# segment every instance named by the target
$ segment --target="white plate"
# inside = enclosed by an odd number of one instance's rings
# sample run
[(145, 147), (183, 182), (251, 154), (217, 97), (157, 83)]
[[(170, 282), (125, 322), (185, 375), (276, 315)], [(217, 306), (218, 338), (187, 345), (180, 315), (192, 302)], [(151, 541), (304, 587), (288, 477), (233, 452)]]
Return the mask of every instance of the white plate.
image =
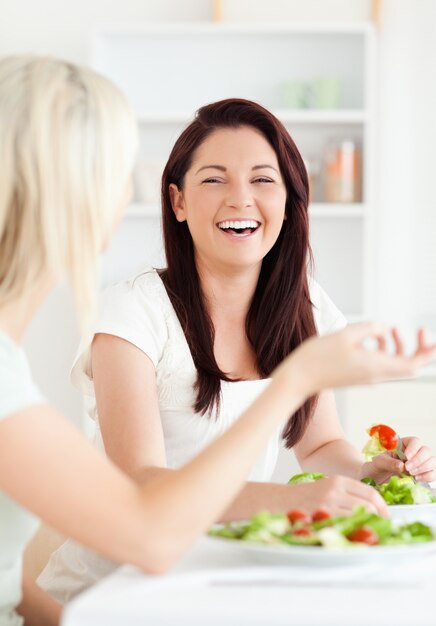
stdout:
[(331, 567), (390, 561), (394, 562), (417, 559), (436, 551), (436, 541), (406, 545), (378, 546), (368, 546), (358, 545), (348, 548), (328, 548), (320, 546), (300, 546), (277, 544), (264, 544), (217, 537), (209, 537), (211, 541), (217, 542), (233, 550), (240, 551), (247, 556), (251, 557), (257, 561), (269, 564), (318, 566)]
[(417, 521), (436, 527), (436, 503), (430, 503), (428, 504), (392, 505), (388, 505), (390, 517), (400, 523), (407, 523)]

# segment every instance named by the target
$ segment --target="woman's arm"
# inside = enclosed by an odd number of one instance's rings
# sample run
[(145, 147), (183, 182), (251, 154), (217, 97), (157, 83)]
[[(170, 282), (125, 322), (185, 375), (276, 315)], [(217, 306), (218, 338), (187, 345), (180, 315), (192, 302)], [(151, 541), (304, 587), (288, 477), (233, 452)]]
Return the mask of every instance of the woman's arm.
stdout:
[[(417, 367), (436, 357), (436, 347), (429, 347), (421, 339), (417, 353), (412, 358), (385, 355), (381, 328), (374, 325), (360, 324), (328, 337), (309, 339), (300, 346), (274, 371), (271, 383), (256, 400), (224, 434), (184, 467), (144, 486), (138, 486), (102, 455), (65, 419), (49, 406), (37, 406), (18, 413), (0, 421), (0, 489), (55, 528), (118, 562), (129, 562), (149, 572), (160, 573), (167, 570), (235, 497), (269, 435), (312, 394), (335, 386), (370, 382), (413, 375)], [(370, 353), (361, 344), (368, 335), (377, 336), (380, 350)]]
[(124, 339), (108, 334), (96, 334), (92, 344), (92, 372), (99, 422), (106, 453), (111, 460), (129, 475), (136, 478), (140, 475), (144, 481), (157, 475), (153, 472), (148, 475), (148, 469), (167, 467), (163, 430), (159, 410), (155, 368), (149, 357), (140, 349)]
[(302, 439), (295, 447), (296, 457), (301, 467), (306, 471), (322, 472), (328, 476), (335, 474), (340, 474), (354, 478), (359, 480), (363, 457), (353, 445), (346, 440), (344, 432), (339, 422), (334, 395), (330, 389), (321, 393), (313, 416)]
[(386, 453), (378, 455), (371, 462), (364, 462), (363, 456), (351, 443), (347, 441), (340, 425), (335, 404), (334, 396), (332, 391), (324, 391), (320, 396), (315, 413), (302, 440), (295, 446), (296, 456), (302, 468), (306, 471), (319, 471), (328, 476), (339, 474), (359, 480), (364, 477), (372, 477), (378, 484), (387, 480), (393, 475), (409, 471), (419, 480), (436, 480), (436, 459), (429, 448), (416, 437), (404, 438), (406, 458), (409, 462), (405, 464), (396, 457)]
[(22, 600), (18, 606), (17, 611), (24, 619), (24, 626), (58, 626), (60, 621), (62, 606), (41, 589), (28, 575), (24, 573), (22, 585)]
[[(96, 334), (92, 346), (92, 371), (100, 426), (107, 456), (125, 472), (142, 484), (164, 477), (171, 470), (166, 467), (164, 440), (157, 398), (155, 371), (153, 364), (144, 352), (129, 342), (113, 335)], [(373, 491), (361, 489), (350, 480), (338, 479), (318, 485), (291, 486), (280, 484), (253, 482), (246, 483), (231, 504), (219, 517), (218, 521), (246, 519), (263, 508), (275, 512), (304, 507), (311, 510), (327, 506), (333, 515), (352, 510), (356, 503), (356, 496), (363, 503), (380, 513), (386, 513), (384, 503), (373, 499)], [(351, 450), (354, 462), (358, 455), (351, 445), (344, 442)], [(341, 471), (338, 466), (335, 472), (325, 471), (329, 474), (350, 473)], [(332, 419), (334, 425), (338, 420)]]
[(236, 495), (270, 433), (305, 399), (305, 387), (301, 382), (289, 384), (288, 379), (294, 368), (294, 360), (289, 360), (285, 368), (279, 372), (269, 387), (249, 410), (245, 412), (235, 425), (201, 454), (181, 469), (139, 488), (93, 448), (79, 432), (50, 406), (39, 406), (22, 411), (0, 422), (0, 488), (17, 501), (63, 533), (119, 562), (130, 562), (150, 572), (162, 572), (169, 568), (204, 529), (213, 522)]

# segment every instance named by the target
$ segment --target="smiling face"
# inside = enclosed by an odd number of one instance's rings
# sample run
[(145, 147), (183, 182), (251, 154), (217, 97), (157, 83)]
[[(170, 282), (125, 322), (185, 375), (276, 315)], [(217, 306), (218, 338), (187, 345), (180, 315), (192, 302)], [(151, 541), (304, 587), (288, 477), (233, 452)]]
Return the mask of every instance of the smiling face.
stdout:
[(184, 177), (183, 189), (178, 189), (176, 185), (169, 185), (173, 209), (178, 221), (186, 221), (193, 240), (197, 263), (205, 263), (210, 266), (227, 268), (258, 267), (277, 239), (285, 218), (286, 189), (274, 149), (260, 132), (248, 125), (237, 128), (225, 128), (214, 131), (198, 148), (194, 154), (191, 166)]

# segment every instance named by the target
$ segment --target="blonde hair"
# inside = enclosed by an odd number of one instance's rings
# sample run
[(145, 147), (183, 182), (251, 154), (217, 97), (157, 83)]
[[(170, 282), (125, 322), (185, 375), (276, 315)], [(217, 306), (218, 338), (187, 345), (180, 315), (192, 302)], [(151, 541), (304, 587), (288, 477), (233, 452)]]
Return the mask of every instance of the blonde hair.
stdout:
[(99, 254), (110, 233), (133, 167), (137, 149), (137, 129), (133, 113), (121, 91), (108, 80), (91, 69), (50, 58), (16, 56), (0, 59), (0, 306), (15, 301), (48, 277), (58, 280), (66, 273), (72, 285), (83, 328), (89, 320), (93, 310), (96, 272)]

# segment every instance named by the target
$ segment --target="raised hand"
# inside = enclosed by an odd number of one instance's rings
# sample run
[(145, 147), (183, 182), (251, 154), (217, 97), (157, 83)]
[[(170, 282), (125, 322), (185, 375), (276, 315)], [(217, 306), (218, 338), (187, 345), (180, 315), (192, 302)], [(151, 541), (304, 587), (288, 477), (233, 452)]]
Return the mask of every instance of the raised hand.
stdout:
[[(415, 376), (420, 368), (436, 358), (436, 345), (427, 344), (423, 329), (419, 330), (417, 336), (417, 348), (412, 355), (406, 357), (399, 333), (395, 328), (390, 332), (395, 346), (394, 353), (388, 353), (386, 349), (388, 331), (383, 325), (369, 322), (350, 325), (340, 332), (322, 337), (314, 337), (304, 342), (292, 353), (290, 360), (295, 359), (292, 376), (296, 377), (301, 388), (307, 397), (327, 388), (373, 383), (389, 380), (409, 378)], [(287, 367), (287, 359), (277, 369), (277, 373), (283, 367)], [(368, 340), (373, 340), (375, 347), (368, 347)]]

